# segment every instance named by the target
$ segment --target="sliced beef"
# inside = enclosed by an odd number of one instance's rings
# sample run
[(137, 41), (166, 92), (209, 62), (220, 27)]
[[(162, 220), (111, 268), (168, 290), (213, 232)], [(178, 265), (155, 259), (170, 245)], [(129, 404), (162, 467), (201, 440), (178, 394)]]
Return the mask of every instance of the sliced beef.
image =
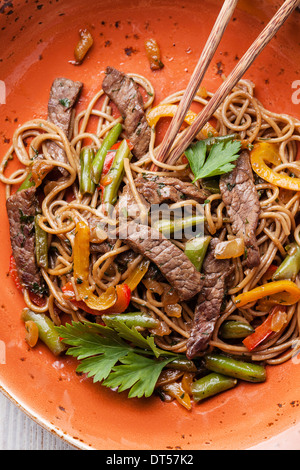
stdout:
[(226, 280), (231, 272), (229, 260), (222, 260), (214, 258), (214, 251), (219, 241), (216, 237), (211, 242), (208, 252), (204, 261), (202, 271), (204, 276), (203, 287), (198, 297), (194, 315), (193, 323), (191, 328), (190, 337), (187, 342), (187, 357), (192, 359), (206, 350), (215, 327), (216, 322), (219, 317), (226, 287)]
[(255, 186), (248, 151), (243, 151), (237, 160), (236, 165), (233, 171), (225, 175), (220, 178), (220, 189), (223, 201), (231, 221), (233, 233), (239, 237), (243, 238), (245, 242), (247, 257), (247, 267), (252, 268), (259, 265), (260, 261), (260, 255), (255, 234), (258, 222), (260, 211), (260, 205), (258, 195)]
[(149, 204), (160, 204), (165, 202), (170, 203), (175, 203), (185, 199), (193, 199), (202, 204), (208, 196), (208, 194), (205, 190), (199, 189), (195, 185), (190, 182), (185, 182), (173, 177), (160, 177), (153, 175), (145, 175), (143, 176), (138, 176), (135, 180), (135, 185), (140, 195), (142, 195)]
[[(75, 82), (66, 78), (55, 78), (51, 87), (48, 105), (48, 121), (49, 121), (59, 127), (66, 135), (69, 140), (71, 138), (74, 115), (74, 107), (79, 97), (83, 84), (80, 82)], [(47, 150), (54, 160), (65, 163), (69, 163), (64, 150), (57, 144), (53, 141), (47, 142)], [(66, 169), (60, 168), (61, 174), (66, 175), (67, 173)]]
[(15, 193), (8, 198), (6, 204), (10, 229), (10, 236), (13, 255), (16, 265), (21, 285), (33, 292), (41, 294), (44, 292), (45, 284), (39, 268), (36, 263), (35, 252), (35, 243), (34, 218), (39, 207), (38, 200), (36, 194), (36, 188), (32, 187)]
[(188, 300), (195, 296), (200, 291), (202, 286), (201, 275), (183, 252), (169, 240), (163, 236), (160, 232), (146, 225), (138, 224), (131, 222), (126, 227), (122, 227), (119, 236), (136, 252), (142, 254), (157, 266), (163, 275), (170, 284), (177, 292), (181, 300)]
[(135, 81), (123, 73), (112, 67), (106, 67), (105, 76), (102, 85), (103, 90), (115, 104), (123, 117), (125, 130), (128, 138), (134, 147), (132, 152), (136, 156), (137, 160), (147, 153), (149, 149), (151, 130), (147, 122), (143, 106), (143, 98)]
[(113, 249), (116, 242), (116, 239), (112, 239), (108, 237), (106, 240), (100, 243), (91, 242), (90, 245), (90, 249), (91, 253), (105, 254)]
[[(199, 189), (193, 184), (189, 182), (184, 182), (177, 178), (171, 177), (160, 177), (153, 175), (142, 175), (137, 177), (134, 181), (137, 191), (144, 206), (149, 210), (152, 205), (159, 205), (163, 203), (174, 203), (179, 202), (185, 199), (192, 199), (202, 204), (209, 195), (205, 190)], [(140, 209), (131, 191), (130, 185), (125, 185), (118, 201), (118, 209), (121, 216), (123, 211), (123, 213), (132, 218), (138, 217), (140, 213)]]

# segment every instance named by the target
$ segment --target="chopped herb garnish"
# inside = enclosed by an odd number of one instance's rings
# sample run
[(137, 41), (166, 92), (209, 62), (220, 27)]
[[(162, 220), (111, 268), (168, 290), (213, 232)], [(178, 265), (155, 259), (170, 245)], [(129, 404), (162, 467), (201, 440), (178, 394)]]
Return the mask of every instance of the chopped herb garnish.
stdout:
[(60, 99), (59, 102), (61, 105), (67, 108), (69, 108), (71, 103), (69, 99), (67, 98), (62, 98), (64, 99)]

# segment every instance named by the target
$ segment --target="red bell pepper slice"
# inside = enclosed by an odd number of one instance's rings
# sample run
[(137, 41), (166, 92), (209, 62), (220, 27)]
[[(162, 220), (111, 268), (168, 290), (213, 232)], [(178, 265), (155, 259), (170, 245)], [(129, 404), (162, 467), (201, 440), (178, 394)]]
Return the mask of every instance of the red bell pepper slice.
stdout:
[[(122, 142), (118, 142), (112, 146), (111, 149), (111, 150), (115, 150), (118, 149), (121, 143)], [(131, 144), (130, 140), (126, 139), (126, 141), (130, 150), (132, 150), (134, 147), (132, 143)]]
[(120, 284), (116, 286), (117, 296), (117, 300), (115, 304), (113, 306), (106, 310), (101, 313), (105, 314), (118, 313), (122, 313), (126, 310), (129, 305), (131, 298), (131, 291), (127, 284)]
[(286, 307), (281, 305), (277, 305), (272, 308), (268, 316), (264, 322), (256, 328), (254, 332), (248, 336), (243, 340), (243, 343), (247, 348), (250, 351), (254, 350), (257, 347), (275, 331), (272, 328), (272, 322), (275, 315), (280, 311), (286, 311)]
[(114, 150), (109, 150), (106, 155), (102, 171), (102, 175), (106, 175), (110, 169), (116, 154), (116, 151)]
[(22, 291), (22, 289), (23, 289), (19, 279), (18, 273), (15, 260), (13, 256), (13, 255), (10, 256), (9, 267), (9, 274), (14, 282), (18, 290)]

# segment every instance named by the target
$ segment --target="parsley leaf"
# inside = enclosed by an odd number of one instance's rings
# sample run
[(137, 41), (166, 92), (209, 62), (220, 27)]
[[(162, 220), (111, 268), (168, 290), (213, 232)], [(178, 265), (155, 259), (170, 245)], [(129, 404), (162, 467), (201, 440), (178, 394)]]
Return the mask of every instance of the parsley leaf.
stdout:
[(162, 370), (172, 359), (169, 358), (162, 361), (156, 361), (150, 358), (139, 355), (134, 352), (129, 352), (128, 355), (120, 360), (121, 364), (113, 368), (113, 371), (103, 383), (103, 385), (113, 388), (118, 386), (118, 391), (121, 392), (127, 389), (130, 389), (128, 396), (129, 398), (136, 397), (141, 398), (144, 394), (147, 398), (152, 394), (156, 383)]
[(195, 177), (193, 183), (199, 179), (211, 177), (227, 173), (233, 170), (234, 166), (233, 162), (238, 158), (241, 147), (241, 143), (236, 140), (230, 140), (226, 142), (216, 142), (211, 148), (209, 152), (207, 152), (207, 146), (205, 141), (198, 141), (197, 143), (193, 144), (186, 150), (185, 154), (188, 159), (191, 169)]
[(88, 322), (74, 322), (56, 328), (64, 343), (70, 346), (66, 353), (81, 361), (76, 370), (87, 374), (88, 377), (93, 377), (93, 382), (102, 382), (102, 385), (113, 388), (117, 386), (119, 392), (129, 389), (128, 397), (148, 397), (153, 393), (157, 380), (163, 368), (170, 362), (180, 357), (179, 355), (159, 349), (155, 344), (153, 336), (144, 336), (134, 327), (130, 328), (124, 322), (115, 320), (110, 323), (110, 327)]

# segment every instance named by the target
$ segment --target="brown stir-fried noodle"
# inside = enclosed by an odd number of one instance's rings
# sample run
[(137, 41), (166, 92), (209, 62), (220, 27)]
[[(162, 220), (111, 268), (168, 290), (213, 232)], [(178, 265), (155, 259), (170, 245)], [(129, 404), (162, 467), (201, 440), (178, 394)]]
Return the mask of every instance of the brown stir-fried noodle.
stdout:
[[(122, 118), (115, 119), (112, 114), (108, 97), (101, 90), (92, 99), (85, 110), (75, 117), (72, 141), (68, 140), (60, 129), (46, 120), (36, 119), (26, 123), (16, 130), (11, 147), (3, 159), (0, 170), (0, 179), (6, 186), (6, 197), (10, 195), (11, 186), (20, 184), (27, 177), (27, 169), (37, 152), (56, 165), (68, 170), (68, 176), (45, 186), (45, 196), (42, 205), (41, 227), (48, 233), (50, 249), (56, 249), (55, 265), (50, 262), (48, 270), (42, 269), (42, 274), (49, 289), (49, 295), (44, 306), (37, 306), (31, 300), (28, 292), (24, 290), (24, 300), (28, 307), (36, 312), (48, 312), (56, 325), (60, 325), (60, 312), (67, 314), (75, 321), (84, 321), (86, 314), (63, 297), (60, 286), (66, 282), (66, 277), (72, 270), (72, 250), (76, 222), (94, 216), (109, 223), (109, 219), (101, 210), (100, 193), (96, 190), (93, 196), (82, 196), (78, 188), (78, 178), (80, 170), (79, 155), (85, 141), (89, 140), (98, 149), (106, 133), (118, 122), (122, 122)], [(285, 256), (284, 244), (293, 239), (300, 245), (300, 227), (295, 220), (299, 207), (300, 192), (286, 192), (256, 177), (256, 187), (260, 197), (261, 212), (256, 233), (259, 247), (261, 260), (258, 267), (248, 270), (242, 257), (233, 259), (235, 269), (232, 282), (227, 294), (225, 306), (217, 323), (209, 346), (231, 354), (247, 356), (255, 361), (263, 360), (270, 364), (277, 364), (287, 360), (293, 355), (293, 345), (299, 337), (300, 321), (300, 303), (289, 306), (287, 310), (287, 324), (283, 331), (274, 334), (252, 353), (244, 346), (227, 343), (218, 334), (221, 323), (230, 319), (250, 323), (257, 317), (264, 317), (267, 313), (258, 309), (253, 304), (246, 308), (239, 308), (233, 301), (235, 295), (259, 285), (268, 269), (274, 261), (279, 264)], [(282, 165), (276, 169), (288, 174), (300, 174), (299, 164), (296, 160), (300, 121), (292, 117), (268, 111), (254, 96), (254, 84), (247, 80), (241, 80), (214, 115), (216, 128), (220, 136), (235, 133), (250, 145), (261, 139), (278, 144)], [(178, 307), (176, 316), (169, 315), (161, 297), (164, 290), (157, 288), (155, 294), (151, 288), (142, 287), (133, 292), (131, 302), (138, 310), (145, 311), (161, 321), (157, 331), (156, 341), (159, 347), (176, 352), (185, 352), (193, 315), (193, 307), (184, 301)], [(119, 239), (113, 249), (103, 255), (91, 254), (90, 283), (98, 294), (126, 279), (143, 257), (138, 255), (128, 266), (125, 272), (120, 272), (115, 261), (117, 256), (130, 248)], [(156, 135), (154, 127), (152, 134), (149, 153), (139, 161), (125, 164), (124, 182), (129, 184), (136, 201), (145, 216), (145, 209), (134, 184), (134, 178), (139, 174), (151, 173), (149, 169), (153, 162), (159, 168), (155, 175), (195, 178), (181, 159), (175, 167), (156, 161)], [(231, 226), (220, 194), (211, 194), (204, 208), (206, 220), (205, 226), (206, 234), (217, 235), (224, 241), (231, 232)], [(65, 149), (68, 159), (68, 165), (52, 161), (45, 144), (48, 139), (54, 140)], [(131, 74), (135, 81), (147, 91), (149, 98), (145, 105), (146, 111), (153, 105), (155, 91), (150, 82), (140, 75)], [(16, 155), (23, 167), (9, 176), (5, 176), (7, 161)], [(163, 103), (178, 103), (183, 93), (178, 92), (165, 99)], [(204, 106), (213, 95), (208, 92), (206, 99), (197, 94), (194, 100)], [(66, 200), (71, 188), (72, 200)], [(194, 201), (183, 201), (179, 204), (190, 204)], [(177, 240), (176, 244), (182, 248), (182, 243)]]

